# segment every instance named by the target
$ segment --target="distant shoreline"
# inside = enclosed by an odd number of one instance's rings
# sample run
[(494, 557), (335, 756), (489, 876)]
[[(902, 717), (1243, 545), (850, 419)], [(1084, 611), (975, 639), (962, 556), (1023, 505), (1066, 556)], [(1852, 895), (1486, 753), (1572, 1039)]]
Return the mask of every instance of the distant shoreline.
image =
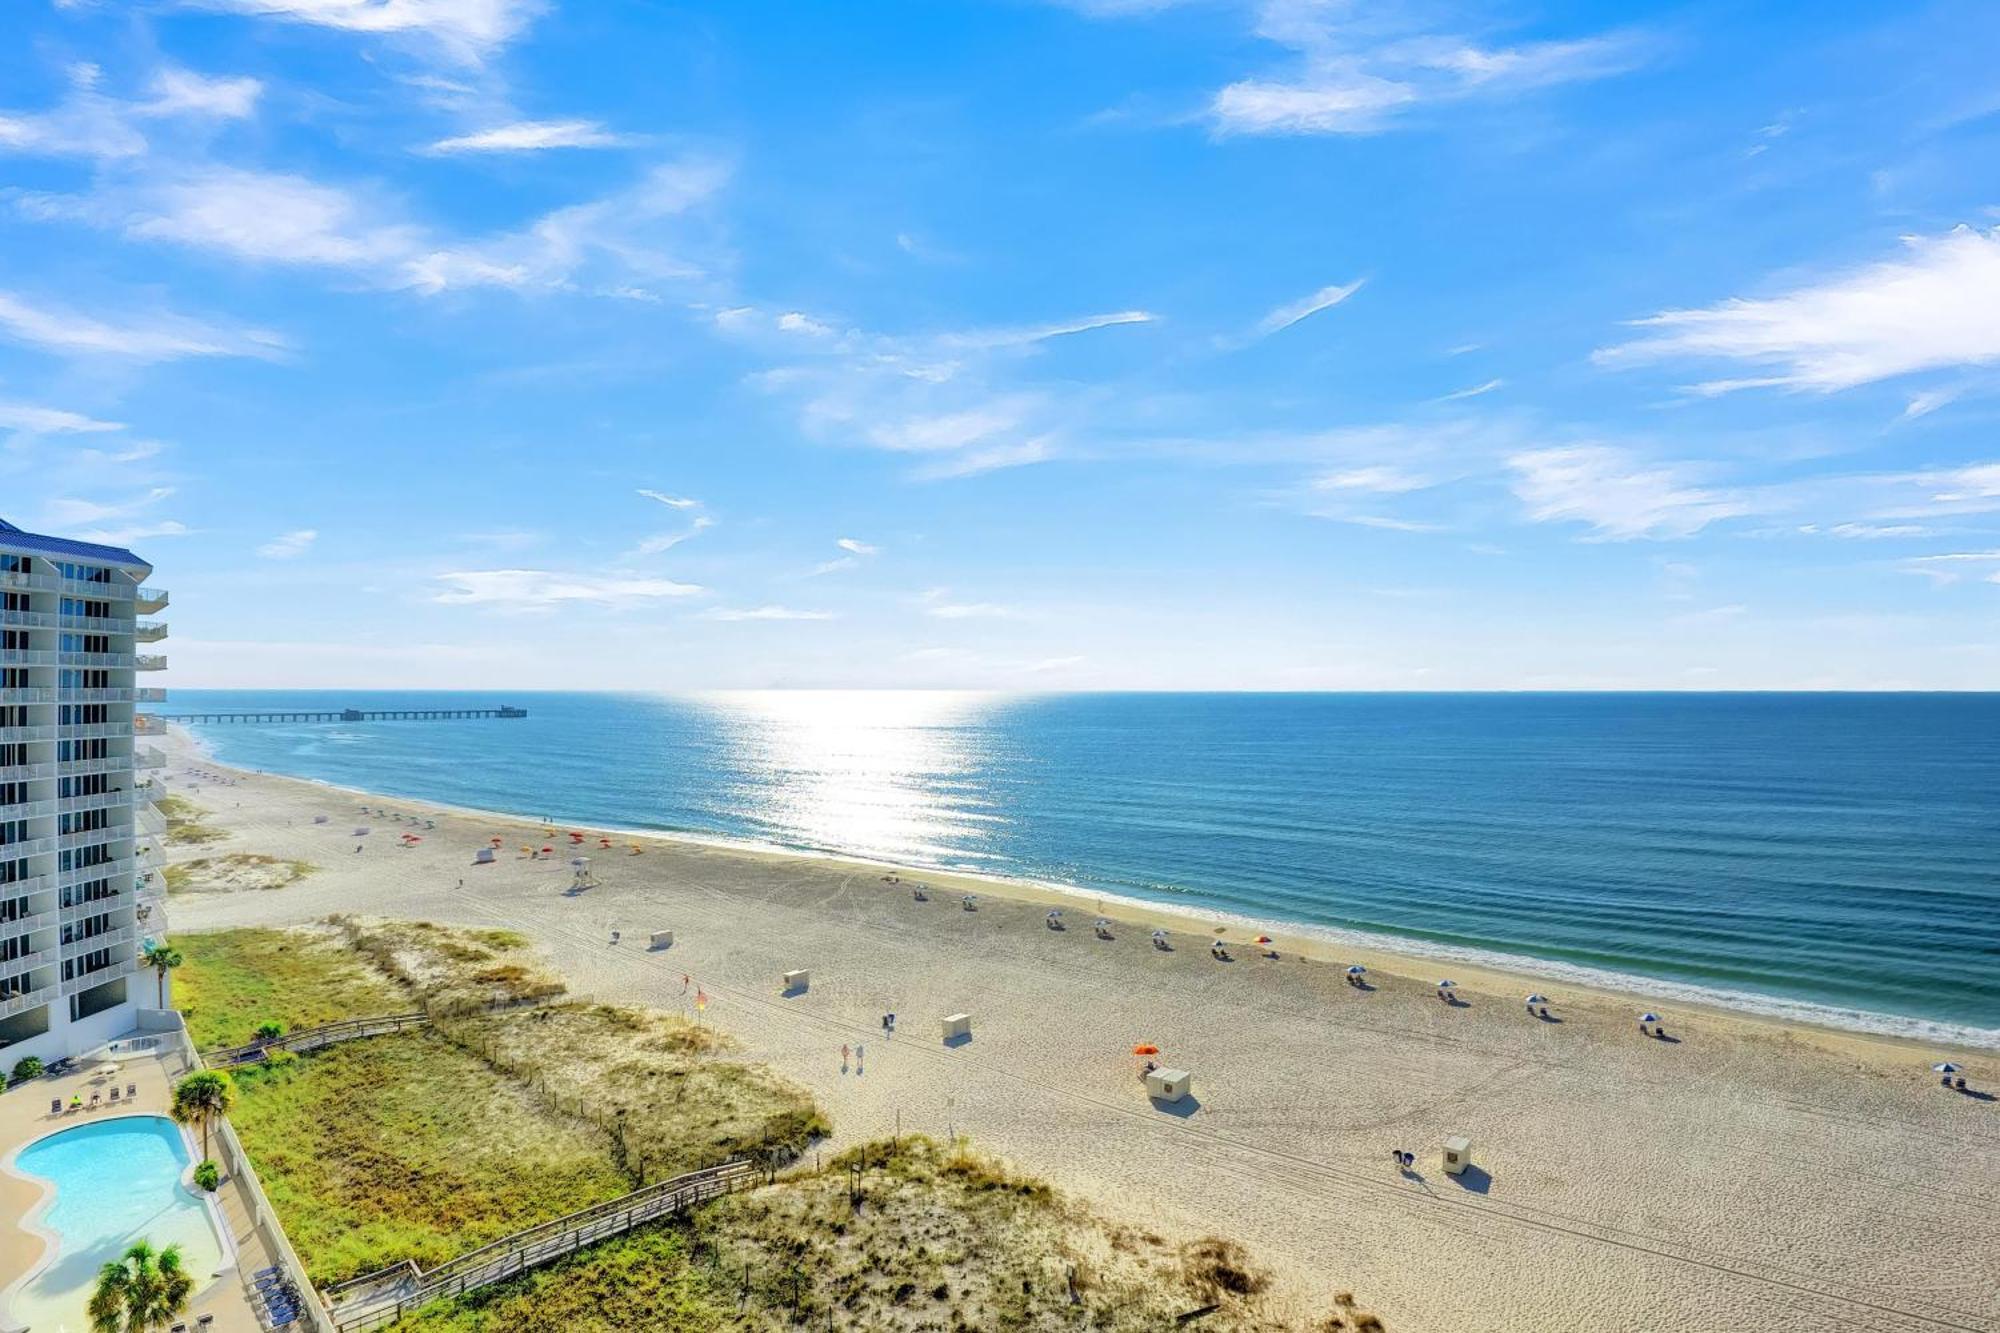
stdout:
[[(1271, 933), (1277, 947), (1328, 961), (1357, 962), (1402, 976), (1422, 976), (1416, 964), (1449, 962), (1504, 984), (1573, 986), (1639, 1005), (1690, 1005), (1731, 1018), (1778, 1028), (1805, 1027), (1833, 1035), (1890, 1041), (1920, 1052), (1943, 1048), (2000, 1052), (2000, 1028), (1984, 1028), (1917, 1017), (1844, 1008), (1752, 992), (1735, 991), (1521, 955), (1170, 902), (1023, 876), (886, 861), (836, 850), (781, 845), (744, 838), (558, 818), (558, 825), (636, 839), (687, 845), (732, 854), (849, 865), (959, 892), (974, 892), (1063, 905), (1066, 910), (1088, 903), (1131, 916), (1153, 913), (1194, 934), (1220, 925), (1222, 938), (1240, 948), (1257, 930)], [(170, 731), (216, 766), (295, 782), (383, 805), (410, 803), (483, 819), (534, 822), (538, 837), (544, 815), (441, 801), (428, 796), (399, 795), (219, 760), (201, 733), (176, 722)]]

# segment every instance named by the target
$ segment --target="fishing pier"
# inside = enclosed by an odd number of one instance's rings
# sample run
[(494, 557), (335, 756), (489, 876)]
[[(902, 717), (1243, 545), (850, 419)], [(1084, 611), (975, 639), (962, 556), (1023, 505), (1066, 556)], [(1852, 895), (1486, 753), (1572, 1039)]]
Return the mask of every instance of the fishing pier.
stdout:
[(281, 709), (265, 710), (159, 714), (162, 720), (186, 723), (290, 723), (361, 722), (395, 720), (446, 720), (527, 717), (527, 709), (511, 706), (501, 706), (496, 708), (398, 709), (365, 709), (349, 708), (318, 710)]

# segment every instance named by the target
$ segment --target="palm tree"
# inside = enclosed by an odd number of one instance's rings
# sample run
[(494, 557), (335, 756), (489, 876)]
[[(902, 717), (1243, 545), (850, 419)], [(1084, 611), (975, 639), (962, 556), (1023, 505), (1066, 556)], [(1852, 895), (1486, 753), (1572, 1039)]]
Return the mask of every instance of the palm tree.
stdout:
[(187, 1076), (174, 1086), (170, 1114), (175, 1121), (184, 1125), (197, 1124), (202, 1128), (204, 1158), (209, 1156), (209, 1128), (213, 1119), (226, 1114), (233, 1104), (235, 1094), (233, 1082), (225, 1072), (204, 1070)]
[(145, 1333), (167, 1327), (185, 1312), (194, 1281), (182, 1266), (179, 1247), (172, 1244), (157, 1252), (143, 1239), (129, 1247), (121, 1258), (103, 1265), (87, 1308), (93, 1333)]
[(170, 970), (179, 967), (184, 961), (180, 953), (164, 942), (146, 946), (142, 960), (145, 965), (155, 970), (157, 975), (159, 1008), (165, 1009), (165, 981)]

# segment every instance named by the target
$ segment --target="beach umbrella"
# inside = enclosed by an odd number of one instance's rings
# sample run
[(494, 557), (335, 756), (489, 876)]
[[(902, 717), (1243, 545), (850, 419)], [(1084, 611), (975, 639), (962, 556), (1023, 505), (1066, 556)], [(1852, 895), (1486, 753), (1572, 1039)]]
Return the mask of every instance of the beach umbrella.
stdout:
[(1347, 975), (1352, 976), (1358, 976), (1367, 973), (1367, 967), (1360, 965), (1350, 965), (1345, 970)]
[(1262, 945), (1268, 945), (1273, 942), (1271, 937), (1263, 933), (1256, 937), (1255, 943)]
[(1094, 926), (1100, 928), (1107, 927), (1109, 923), (1107, 919), (1100, 917), (1093, 922)]
[(1949, 1061), (1935, 1064), (1931, 1067), (1932, 1071), (1942, 1074), (1954, 1074), (1960, 1071), (1960, 1067)]
[(1457, 983), (1453, 980), (1445, 979), (1437, 982), (1437, 989), (1444, 990), (1456, 988)]
[(1662, 1021), (1658, 1015), (1654, 1013), (1648, 1012), (1641, 1015), (1640, 1022), (1645, 1023), (1658, 1023)]
[(1168, 938), (1168, 932), (1163, 929), (1156, 929), (1150, 934), (1155, 940)]
[(588, 858), (582, 857), (572, 857), (570, 863), (574, 867), (581, 868), (587, 866), (589, 862)]
[(543, 854), (552, 854), (553, 850), (554, 850), (552, 846), (545, 846), (540, 849)]
[(1219, 937), (1212, 942), (1211, 949), (1220, 949), (1224, 947), (1224, 943)]
[(1543, 1004), (1547, 1003), (1546, 997), (1538, 993), (1532, 993), (1526, 997), (1526, 1004)]
[(1136, 1044), (1132, 1049), (1132, 1054), (1141, 1056), (1156, 1055), (1160, 1054), (1160, 1048), (1156, 1045), (1149, 1043)]
[(1061, 918), (1063, 914), (1062, 909), (1052, 909), (1047, 914), (1048, 919), (1053, 920)]
[(491, 845), (497, 848), (503, 844), (503, 838), (496, 836), (490, 839)]

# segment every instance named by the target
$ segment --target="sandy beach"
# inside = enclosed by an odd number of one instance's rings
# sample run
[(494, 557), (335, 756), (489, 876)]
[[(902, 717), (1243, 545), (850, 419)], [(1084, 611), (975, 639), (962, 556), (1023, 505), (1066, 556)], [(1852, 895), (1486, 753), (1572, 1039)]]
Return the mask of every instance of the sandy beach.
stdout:
[[(697, 987), (710, 998), (704, 1017), (820, 1099), (842, 1144), (906, 1130), (957, 1132), (1121, 1216), (1175, 1236), (1218, 1234), (1245, 1242), (1306, 1305), (1352, 1290), (1399, 1333), (1481, 1330), (2000, 1329), (2000, 1102), (1943, 1090), (1926, 1070), (1937, 1049), (1451, 964), (1459, 1004), (1439, 1002), (1436, 961), (1276, 936), (1273, 961), (1231, 925), (1232, 962), (1209, 957), (1212, 916), (1110, 906), (1114, 939), (1095, 938), (1090, 900), (918, 870), (886, 883), (884, 867), (618, 834), (608, 852), (587, 829), (596, 887), (572, 893), (569, 841), (530, 821), (223, 769), (174, 733), (165, 780), (228, 837), (171, 853), (174, 862), (247, 853), (312, 863), (314, 872), (283, 888), (176, 894), (167, 909), (175, 932), (302, 923), (337, 911), (517, 929), (531, 936), (578, 994), (691, 1012)], [(1195, 1075), (1193, 1102), (1163, 1111), (1144, 1097), (1129, 1050), (1145, 1040)], [(1441, 1140), (1468, 1135), (1476, 1169), (1454, 1178), (1439, 1168)], [(974, 1016), (971, 1042), (945, 1047), (936, 1020), (961, 1010)], [(435, 830), (361, 814), (362, 804), (437, 818)], [(1999, 1071), (1988, 1051), (1961, 1059), (1982, 1090)], [(1640, 1036), (1639, 1012), (1662, 1013), (1672, 1040)], [(780, 973), (810, 968), (810, 989), (782, 996)], [(1546, 992), (1554, 1022), (1528, 1016), (1521, 997)], [(1347, 985), (1344, 966), (1365, 963), (1372, 990)], [(671, 950), (646, 948), (654, 929), (676, 931)], [(503, 839), (495, 864), (472, 864), (493, 836)], [(1413, 1174), (1391, 1165), (1395, 1148), (1418, 1154)], [(842, 1069), (842, 1044), (865, 1046), (865, 1060)], [(1047, 928), (1050, 905), (1064, 907), (1068, 929)], [(559, 848), (549, 861), (519, 855), (546, 842)], [(1154, 928), (1172, 931), (1171, 952), (1152, 946)]]

